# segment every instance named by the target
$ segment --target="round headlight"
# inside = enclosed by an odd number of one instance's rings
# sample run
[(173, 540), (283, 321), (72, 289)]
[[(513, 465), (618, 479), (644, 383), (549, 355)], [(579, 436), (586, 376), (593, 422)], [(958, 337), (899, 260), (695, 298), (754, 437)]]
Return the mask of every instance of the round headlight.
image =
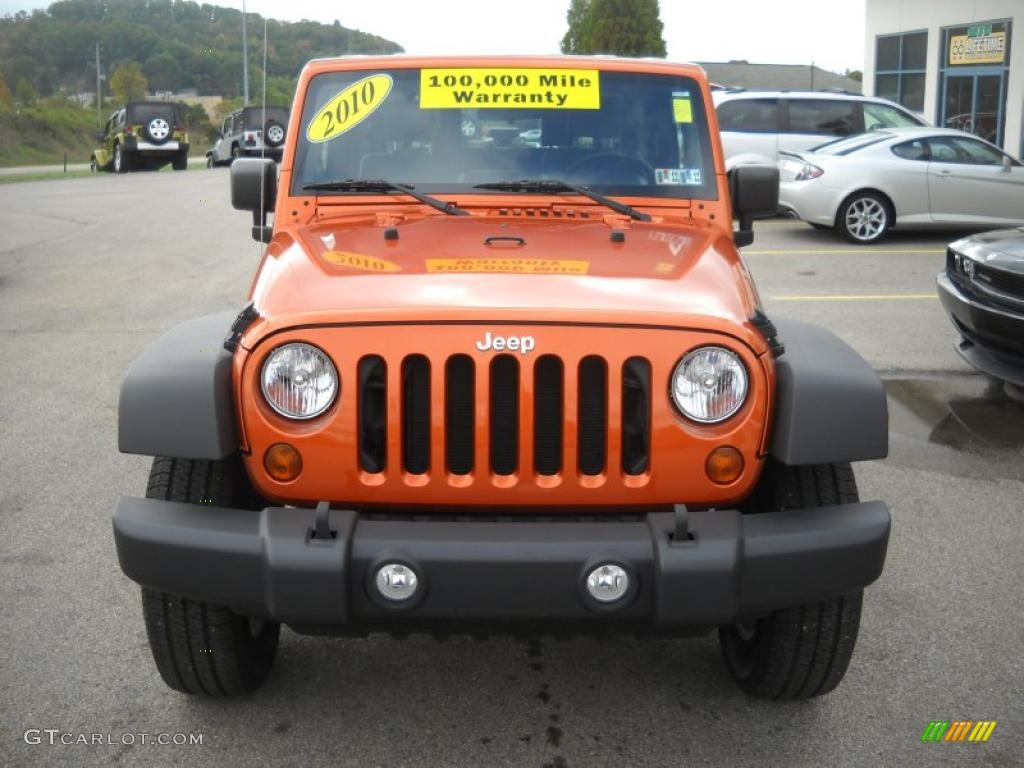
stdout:
[(280, 415), (295, 419), (308, 419), (318, 416), (328, 409), (334, 401), (340, 387), (336, 369), (325, 353), (310, 345), (302, 343), (290, 343), (277, 348), (269, 355), (264, 364), (261, 377), (262, 391), (268, 403)]
[(740, 359), (733, 352), (721, 347), (710, 346), (695, 349), (683, 357), (674, 370), (671, 383), (671, 393), (674, 403), (686, 417), (701, 423), (715, 423), (725, 420), (737, 412), (743, 404), (748, 390), (747, 373)]

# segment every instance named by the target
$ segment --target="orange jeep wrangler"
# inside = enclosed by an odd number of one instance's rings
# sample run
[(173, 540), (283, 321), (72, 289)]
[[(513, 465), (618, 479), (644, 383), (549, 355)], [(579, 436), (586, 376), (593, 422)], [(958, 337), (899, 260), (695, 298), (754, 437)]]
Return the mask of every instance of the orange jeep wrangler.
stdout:
[(156, 665), (168, 686), (190, 694), (229, 695), (254, 690), (271, 669), (282, 623), (302, 634), (628, 632), (691, 635), (717, 627), (726, 664), (743, 691), (769, 699), (805, 698), (832, 691), (847, 669), (857, 636), (863, 589), (881, 574), (891, 524), (885, 504), (860, 501), (849, 462), (887, 455), (885, 391), (870, 366), (833, 334), (802, 322), (769, 322), (737, 247), (752, 242), (752, 217), (777, 210), (777, 170), (742, 166), (727, 177), (708, 82), (698, 66), (608, 58), (350, 58), (313, 60), (301, 73), (278, 176), (272, 160), (240, 159), (231, 167), (232, 204), (254, 214), (253, 237), (268, 244), (242, 313), (209, 315), (174, 328), (143, 352), (127, 373), (120, 393), (119, 450), (155, 457), (145, 498), (122, 497), (113, 520), (120, 566), (142, 589), (143, 612)]

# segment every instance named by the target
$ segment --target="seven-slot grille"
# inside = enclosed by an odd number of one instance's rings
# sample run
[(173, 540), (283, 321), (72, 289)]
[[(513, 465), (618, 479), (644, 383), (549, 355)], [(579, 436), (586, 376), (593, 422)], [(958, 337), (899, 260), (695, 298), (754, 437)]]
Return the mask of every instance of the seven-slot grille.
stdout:
[[(358, 454), (361, 470), (374, 474), (399, 470), (412, 475), (445, 472), (455, 476), (468, 476), (483, 463), (496, 476), (532, 474), (539, 477), (572, 474), (595, 476), (611, 471), (633, 476), (645, 474), (650, 467), (651, 411), (651, 365), (644, 357), (630, 357), (621, 364), (620, 375), (610, 377), (608, 361), (593, 354), (568, 367), (560, 357), (548, 354), (534, 358), (503, 353), (482, 361), (460, 353), (438, 361), (419, 354), (412, 354), (396, 360), (376, 355), (363, 356), (358, 365)], [(387, 392), (388, 365), (400, 365), (399, 397)], [(401, 468), (387, 467), (388, 440), (399, 440)], [(431, 381), (443, 381), (443, 399), (434, 397), (435, 404), (443, 402), (443, 413), (431, 411)], [(620, 423), (610, 430), (609, 411), (620, 416)], [(609, 442), (615, 433), (622, 442), (609, 451)], [(443, 429), (443, 446), (430, 436)], [(567, 450), (566, 438), (575, 438), (575, 451)], [(433, 376), (432, 366), (440, 366), (444, 378)], [(608, 467), (610, 455), (618, 457), (618, 467)], [(398, 406), (398, 413), (388, 413), (388, 402)], [(617, 398), (617, 407), (609, 410), (609, 397)], [(610, 392), (609, 381), (616, 382), (618, 391)]]

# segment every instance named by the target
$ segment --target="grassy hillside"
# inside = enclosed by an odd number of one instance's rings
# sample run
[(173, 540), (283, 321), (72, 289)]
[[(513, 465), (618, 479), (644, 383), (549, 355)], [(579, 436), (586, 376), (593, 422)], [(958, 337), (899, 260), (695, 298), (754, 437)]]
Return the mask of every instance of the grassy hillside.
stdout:
[[(7, 86), (0, 85), (0, 166), (60, 163), (66, 151), (70, 162), (87, 162), (95, 140), (95, 110), (75, 106), (67, 100), (68, 95), (95, 92), (95, 45), (100, 45), (102, 74), (106, 75), (104, 121), (116, 105), (109, 99), (110, 76), (114, 67), (129, 60), (140, 64), (151, 92), (175, 92), (194, 87), (200, 95), (218, 95), (241, 104), (243, 60), (241, 46), (242, 15), (238, 9), (178, 0), (61, 0), (42, 10), (0, 17), (0, 78)], [(292, 23), (270, 20), (267, 24), (267, 96), (270, 103), (290, 103), (299, 70), (310, 58), (351, 53), (397, 53), (402, 47), (379, 36), (344, 27), (339, 21), (329, 24), (307, 21)], [(261, 92), (264, 19), (258, 13), (248, 13), (250, 95)], [(195, 152), (205, 151), (212, 128), (206, 116), (189, 118)]]
[[(95, 89), (95, 44), (100, 44), (102, 69), (108, 76), (113, 66), (122, 61), (138, 61), (153, 91), (175, 91), (194, 87), (201, 93), (237, 97), (242, 89), (241, 10), (180, 0), (65, 0), (51, 4), (47, 9), (0, 18), (0, 69), (15, 94), (22, 82), (44, 96), (63, 90), (68, 93), (91, 92)], [(403, 50), (397, 44), (378, 36), (344, 27), (339, 20), (330, 25), (307, 21), (293, 23), (268, 21), (268, 76), (293, 83), (303, 64), (313, 57), (355, 53), (394, 53)], [(257, 13), (248, 13), (250, 82), (253, 93), (261, 79), (264, 19)], [(336, 13), (343, 15), (344, 4), (338, 4)]]
[(95, 111), (82, 108), (59, 99), (49, 99), (15, 109), (0, 107), (0, 167), (62, 163), (65, 151), (69, 164), (87, 162), (94, 144), (95, 124)]

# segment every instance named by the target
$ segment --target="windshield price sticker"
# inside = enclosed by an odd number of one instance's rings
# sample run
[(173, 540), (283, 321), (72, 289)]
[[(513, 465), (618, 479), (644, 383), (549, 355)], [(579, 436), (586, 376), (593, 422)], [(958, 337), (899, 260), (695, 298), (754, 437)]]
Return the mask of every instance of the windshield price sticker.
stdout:
[(684, 92), (674, 92), (672, 102), (674, 119), (676, 123), (685, 124), (693, 123), (692, 107), (689, 94)]
[(377, 74), (362, 79), (347, 87), (329, 100), (310, 121), (306, 129), (307, 140), (314, 143), (326, 142), (345, 133), (366, 119), (384, 102), (391, 90), (393, 82), (391, 76), (384, 74)]
[(561, 69), (464, 68), (460, 69), (421, 69), (420, 107), (426, 109), (442, 109), (478, 107), (569, 109), (601, 109), (599, 70)]

